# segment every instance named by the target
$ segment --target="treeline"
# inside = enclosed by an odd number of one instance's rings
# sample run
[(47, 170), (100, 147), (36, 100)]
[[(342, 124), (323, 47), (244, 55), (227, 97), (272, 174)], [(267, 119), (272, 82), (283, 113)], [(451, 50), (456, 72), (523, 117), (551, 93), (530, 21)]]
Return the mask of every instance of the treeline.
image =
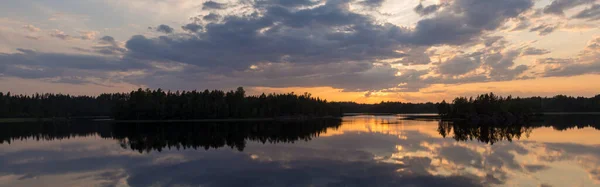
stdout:
[(478, 118), (491, 118), (497, 121), (500, 118), (506, 120), (523, 119), (538, 113), (551, 112), (600, 112), (600, 94), (590, 98), (580, 97), (571, 97), (560, 95), (554, 97), (548, 98), (537, 97), (523, 98), (518, 97), (514, 98), (511, 96), (503, 97), (491, 93), (480, 95), (474, 98), (459, 97), (454, 99), (451, 104), (443, 101), (437, 105), (438, 112), (442, 117), (467, 119)]
[(240, 87), (236, 90), (225, 92), (220, 90), (190, 91), (178, 91), (174, 92), (161, 90), (140, 89), (127, 93), (102, 94), (96, 97), (84, 96), (76, 96), (57, 94), (13, 95), (0, 93), (0, 118), (40, 118), (63, 117), (99, 116), (109, 116), (121, 120), (164, 120), (247, 118), (296, 117), (301, 116), (306, 117), (341, 116), (341, 111), (338, 105), (313, 97), (309, 94), (297, 95), (292, 93), (284, 94), (262, 94), (258, 96), (246, 96), (244, 89)]
[(140, 89), (127, 94), (116, 94), (108, 95), (115, 103), (113, 115), (115, 119), (133, 120), (142, 119), (162, 120), (183, 119), (213, 119), (236, 118), (255, 118), (297, 116), (307, 116), (311, 117), (320, 116), (341, 116), (340, 109), (333, 104), (329, 103), (325, 100), (313, 97), (309, 94), (297, 95), (292, 93), (284, 94), (262, 94), (258, 96), (246, 96), (244, 89), (240, 87), (235, 91), (226, 92), (218, 90), (208, 91), (173, 92), (160, 90)]
[(12, 95), (10, 92), (5, 94), (5, 93), (0, 92), (0, 118), (24, 118), (47, 117), (59, 117), (82, 116), (111, 116), (111, 101), (104, 97), (76, 96), (61, 94), (45, 94), (23, 95)]
[(453, 101), (450, 105), (443, 100), (438, 106), (438, 112), (443, 118), (464, 119), (475, 119), (473, 120), (481, 119), (494, 122), (497, 121), (503, 121), (507, 120), (510, 121), (528, 118), (530, 116), (534, 114), (533, 112), (532, 103), (529, 103), (530, 100), (526, 100), (519, 98), (513, 98), (510, 96), (506, 97), (498, 96), (492, 93), (480, 95), (474, 98), (459, 97), (453, 100)]
[(444, 101), (440, 103), (419, 103), (383, 102), (376, 104), (360, 104), (352, 102), (328, 102), (319, 98), (315, 98), (307, 93), (300, 95), (291, 93), (285, 94), (263, 94), (255, 96), (247, 96), (244, 90), (241, 86), (238, 90), (225, 92), (220, 90), (188, 91), (172, 91), (140, 89), (127, 93), (107, 93), (95, 97), (89, 96), (76, 96), (61, 94), (50, 94), (16, 95), (0, 92), (0, 118), (38, 118), (100, 116), (105, 116), (123, 120), (168, 120), (201, 119), (252, 118), (295, 117), (303, 116), (307, 117), (340, 116), (344, 113), (436, 113), (449, 118), (465, 118), (487, 116), (501, 116), (505, 118), (528, 116), (535, 113), (552, 112), (600, 112), (600, 95), (590, 98), (559, 95), (554, 97), (535, 97), (525, 98), (501, 97), (492, 93), (480, 95), (474, 98), (458, 97), (450, 103)]
[(404, 113), (437, 113), (437, 103), (428, 102), (426, 103), (415, 103), (393, 102), (381, 102), (377, 104), (361, 104), (353, 102), (339, 102), (335, 104), (338, 104), (344, 113), (387, 113), (391, 114)]

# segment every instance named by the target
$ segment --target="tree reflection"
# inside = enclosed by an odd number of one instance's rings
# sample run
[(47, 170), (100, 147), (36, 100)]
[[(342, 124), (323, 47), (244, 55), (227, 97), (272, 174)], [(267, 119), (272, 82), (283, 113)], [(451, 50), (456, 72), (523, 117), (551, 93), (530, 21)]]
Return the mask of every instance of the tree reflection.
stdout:
[(98, 136), (104, 138), (117, 140), (122, 147), (142, 152), (161, 151), (165, 149), (216, 149), (227, 146), (242, 152), (246, 146), (247, 141), (252, 141), (264, 143), (291, 143), (299, 141), (308, 141), (331, 128), (337, 129), (341, 124), (341, 120), (337, 119), (319, 119), (321, 120), (289, 121), (245, 122), (210, 123), (167, 123), (115, 124), (103, 122), (92, 122), (88, 121), (84, 124), (78, 123), (24, 123), (4, 124), (0, 126), (0, 143), (10, 143), (17, 140), (33, 139), (39, 141), (48, 141), (90, 136)]
[(528, 137), (533, 129), (544, 127), (550, 127), (556, 130), (562, 131), (574, 128), (582, 128), (591, 127), (600, 130), (600, 115), (583, 115), (547, 115), (537, 120), (525, 122), (521, 121), (516, 122), (500, 121), (474, 121), (466, 120), (440, 121), (438, 127), (438, 132), (444, 137), (450, 136), (457, 141), (471, 141), (476, 140), (480, 142), (492, 144), (502, 141), (507, 141), (511, 142), (516, 139), (517, 140), (524, 136)]
[(511, 141), (515, 139), (520, 139), (523, 134), (527, 136), (529, 135), (533, 128), (522, 124), (512, 124), (498, 125), (483, 123), (470, 123), (466, 121), (440, 121), (438, 131), (444, 138), (452, 133), (454, 139), (458, 141), (468, 141), (477, 140), (481, 142), (492, 144), (504, 140)]

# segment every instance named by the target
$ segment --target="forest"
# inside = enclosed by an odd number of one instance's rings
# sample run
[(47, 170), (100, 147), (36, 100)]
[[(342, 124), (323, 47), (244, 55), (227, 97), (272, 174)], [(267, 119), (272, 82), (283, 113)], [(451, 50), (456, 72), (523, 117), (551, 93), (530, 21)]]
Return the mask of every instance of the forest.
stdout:
[(301, 116), (308, 117), (341, 116), (341, 111), (338, 105), (312, 96), (307, 93), (299, 95), (293, 93), (281, 94), (263, 94), (256, 96), (247, 96), (245, 90), (241, 87), (233, 91), (224, 92), (220, 90), (190, 91), (165, 91), (161, 89), (152, 90), (148, 89), (140, 89), (127, 93), (110, 93), (102, 94), (96, 97), (86, 96), (75, 96), (59, 94), (12, 95), (0, 93), (0, 118), (42, 118), (65, 117), (100, 116), (111, 117), (118, 120), (154, 120), (215, 119), (248, 118), (295, 117)]
[(474, 98), (459, 97), (454, 99), (451, 104), (443, 101), (437, 105), (438, 113), (444, 118), (462, 119), (485, 118), (492, 118), (496, 120), (501, 117), (505, 120), (516, 119), (526, 119), (534, 115), (549, 112), (600, 112), (600, 94), (590, 98), (580, 97), (572, 97), (561, 95), (549, 98), (547, 97), (514, 98), (511, 96), (503, 97), (491, 93), (487, 94), (482, 94)]
[(438, 113), (437, 107), (437, 103), (428, 102), (426, 103), (417, 103), (395, 102), (382, 102), (375, 104), (361, 104), (353, 102), (338, 102), (338, 104), (344, 113), (381, 113), (392, 114), (405, 113), (403, 114), (410, 113)]
[(188, 91), (174, 91), (140, 89), (127, 93), (107, 93), (96, 96), (77, 96), (62, 94), (46, 94), (18, 95), (0, 92), (0, 118), (67, 118), (90, 117), (106, 117), (121, 120), (176, 120), (199, 119), (277, 118), (282, 117), (320, 117), (331, 116), (338, 117), (346, 113), (438, 113), (445, 118), (466, 118), (486, 116), (512, 116), (518, 118), (545, 112), (600, 112), (600, 94), (590, 98), (560, 95), (552, 97), (534, 97), (524, 98), (508, 96), (502, 97), (492, 93), (480, 95), (474, 98), (458, 97), (450, 103), (444, 101), (437, 103), (430, 102), (424, 103), (384, 102), (373, 104), (361, 104), (353, 102), (330, 102), (326, 100), (314, 97), (308, 93), (300, 95), (292, 93), (280, 94), (274, 94), (246, 95), (244, 88), (240, 87), (235, 90), (225, 92), (220, 90)]

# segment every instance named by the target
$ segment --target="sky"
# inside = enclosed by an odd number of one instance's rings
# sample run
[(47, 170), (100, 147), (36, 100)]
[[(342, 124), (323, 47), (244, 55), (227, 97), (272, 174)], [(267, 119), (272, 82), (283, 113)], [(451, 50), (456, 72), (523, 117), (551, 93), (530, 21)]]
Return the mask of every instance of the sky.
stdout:
[(383, 101), (419, 102), (449, 100), (458, 96), (471, 96), (488, 92), (517, 96), (552, 96), (560, 94), (591, 97), (600, 93), (600, 0), (329, 0), (36, 0), (7, 1), (0, 8), (0, 91), (26, 94), (39, 93), (66, 93), (80, 95), (94, 95), (107, 92), (125, 92), (140, 88), (176, 90), (233, 89), (242, 85), (249, 94), (294, 92), (299, 93), (309, 92), (313, 95), (333, 101), (351, 101), (363, 103), (377, 103)]

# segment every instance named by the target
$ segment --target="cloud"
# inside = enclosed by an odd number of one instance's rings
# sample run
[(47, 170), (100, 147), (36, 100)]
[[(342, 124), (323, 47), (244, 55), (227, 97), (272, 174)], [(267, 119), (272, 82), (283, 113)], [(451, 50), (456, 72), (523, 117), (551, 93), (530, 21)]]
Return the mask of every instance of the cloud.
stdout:
[[(127, 60), (148, 65), (142, 75), (124, 77), (124, 81), (139, 83), (155, 87), (180, 88), (248, 86), (282, 87), (295, 86), (311, 87), (316, 86), (328, 86), (347, 91), (416, 91), (434, 84), (456, 84), (517, 79), (529, 66), (515, 66), (514, 60), (521, 56), (521, 51), (511, 53), (503, 46), (507, 43), (502, 37), (489, 35), (500, 29), (509, 21), (529, 15), (533, 6), (533, 0), (514, 0), (494, 1), (462, 0), (447, 1), (437, 4), (414, 8), (424, 17), (412, 27), (405, 27), (383, 21), (377, 17), (353, 9), (356, 4), (372, 7), (379, 7), (384, 0), (362, 0), (358, 1), (340, 0), (319, 1), (315, 0), (257, 0), (241, 2), (235, 5), (209, 1), (203, 3), (203, 9), (210, 10), (208, 15), (195, 17), (187, 24), (179, 25), (185, 32), (177, 32), (169, 26), (163, 25), (151, 29), (168, 35), (157, 36), (134, 35), (122, 45), (109, 35), (98, 39), (94, 47), (74, 46), (73, 50), (119, 61)], [(436, 54), (437, 46), (469, 50), (467, 46), (477, 48), (477, 44), (489, 45), (490, 50), (458, 54), (442, 63), (433, 65), (430, 57), (442, 55)], [(96, 38), (96, 32), (82, 33), (78, 38), (57, 30), (51, 36), (65, 40)], [(546, 51), (532, 49), (523, 53), (529, 55), (538, 55)], [(431, 69), (411, 70), (413, 65), (428, 65)], [(221, 11), (234, 7), (235, 11)]]
[(511, 30), (512, 31), (517, 31), (524, 30), (530, 27), (531, 25), (531, 23), (530, 18), (523, 16), (521, 16), (517, 18), (517, 22)]
[[(438, 66), (433, 69), (443, 77), (424, 79), (428, 84), (443, 83), (450, 84), (476, 82), (497, 81), (504, 81), (516, 79), (530, 67), (525, 65), (515, 65), (515, 60), (521, 56), (532, 55), (540, 55), (549, 53), (549, 51), (530, 47), (513, 49), (508, 48), (504, 45), (504, 41), (502, 37), (491, 37), (484, 40), (485, 48), (475, 51), (477, 52), (456, 55), (437, 65)], [(454, 76), (463, 76), (466, 74), (472, 74), (468, 76), (458, 78)], [(473, 71), (478, 69), (479, 73)]]
[(204, 2), (202, 8), (204, 10), (225, 9), (227, 8), (227, 4), (223, 3), (219, 3), (211, 0), (210, 1)]
[(462, 75), (472, 71), (481, 66), (481, 58), (477, 55), (468, 55), (466, 56), (456, 56), (443, 63), (439, 64), (437, 68), (437, 72), (443, 75), (452, 75), (450, 76)]
[(530, 32), (536, 32), (541, 36), (547, 35), (555, 31), (559, 26), (557, 25), (544, 24), (540, 24), (540, 25), (534, 27), (530, 29)]
[(586, 31), (596, 29), (597, 27), (595, 24), (583, 23), (579, 24), (568, 24), (562, 27), (561, 26), (561, 30), (576, 32)]
[(586, 19), (591, 21), (600, 20), (600, 4), (595, 4), (591, 6), (572, 16), (572, 18), (581, 19)]
[(197, 32), (201, 30), (202, 30), (203, 26), (195, 23), (191, 23), (189, 24), (188, 24), (184, 26), (182, 26), (182, 29), (189, 32)]
[(574, 59), (558, 58), (544, 58), (542, 59), (538, 59), (537, 58), (536, 63), (541, 64), (565, 64), (574, 63)]
[(587, 74), (600, 74), (600, 36), (590, 41), (586, 47), (576, 58), (566, 59), (538, 60), (538, 62), (542, 63), (549, 64), (544, 71), (543, 75), (547, 77), (554, 77), (573, 76)]
[(527, 171), (532, 172), (537, 172), (543, 170), (545, 170), (551, 168), (545, 165), (524, 165), (524, 167)]
[(547, 14), (562, 15), (564, 15), (564, 11), (578, 6), (581, 5), (594, 3), (596, 1), (594, 0), (554, 0), (553, 2), (545, 7), (544, 6), (543, 12)]
[(482, 1), (474, 0), (455, 0), (449, 5), (433, 17), (419, 21), (411, 35), (412, 42), (423, 45), (450, 44), (458, 45), (468, 43), (479, 36), (485, 31), (489, 31), (496, 30), (505, 23), (508, 19), (517, 17), (522, 13), (530, 9), (533, 5), (533, 1), (529, 0)]
[(94, 40), (97, 34), (97, 32), (93, 31), (80, 31), (79, 34), (80, 32), (80, 36), (79, 38), (83, 40)]
[(402, 52), (405, 56), (401, 60), (393, 62), (393, 63), (397, 63), (405, 65), (421, 65), (428, 64), (431, 62), (430, 57), (431, 53), (429, 52), (428, 51), (429, 47), (418, 46), (415, 46), (411, 47), (407, 47), (406, 49), (402, 49)]
[[(486, 3), (470, 0), (460, 0), (448, 2), (433, 17), (418, 21), (416, 28), (406, 28), (387, 23), (378, 23), (374, 17), (353, 12), (349, 8), (349, 1), (324, 1), (301, 1), (267, 0), (259, 1), (252, 5), (257, 13), (251, 14), (223, 16), (219, 21), (208, 19), (209, 23), (203, 25), (203, 32), (196, 32), (196, 22), (184, 26), (184, 30), (191, 32), (158, 37), (135, 36), (126, 42), (127, 56), (150, 61), (179, 63), (194, 67), (197, 72), (186, 71), (177, 77), (194, 80), (218, 75), (225, 75), (220, 82), (242, 83), (246, 85), (275, 87), (286, 86), (330, 86), (347, 90), (371, 90), (395, 88), (402, 90), (416, 90), (429, 84), (416, 84), (421, 75), (415, 77), (397, 76), (400, 70), (378, 63), (382, 60), (405, 65), (429, 64), (431, 52), (427, 52), (432, 45), (458, 45), (479, 41), (483, 32), (495, 30), (509, 20), (532, 8), (533, 2), (526, 0), (494, 1)], [(326, 67), (350, 65), (363, 64), (361, 71), (330, 70)], [(306, 71), (307, 67), (321, 67), (330, 72), (316, 73)], [(480, 76), (456, 79), (448, 82), (463, 80), (476, 81)], [(290, 74), (282, 73), (286, 71), (294, 71)], [(519, 67), (518, 74), (525, 67)], [(348, 84), (349, 79), (357, 80)], [(376, 4), (381, 1), (368, 1)]]
[(544, 49), (540, 49), (531, 47), (527, 47), (529, 48), (525, 48), (522, 52), (521, 55), (524, 56), (541, 55), (547, 54), (551, 53), (551, 51)]
[[(280, 6), (284, 7), (293, 8), (307, 6), (313, 6), (321, 3), (325, 1), (323, 0), (256, 0), (255, 6), (258, 7)], [(380, 0), (365, 0), (362, 2), (367, 2), (371, 1), (376, 2)]]
[(493, 79), (491, 80), (502, 81), (513, 80), (519, 75), (526, 71), (529, 67), (525, 65), (514, 66), (515, 64), (514, 62), (521, 53), (521, 51), (517, 50), (510, 50), (503, 53), (497, 53), (486, 56), (484, 61), (490, 72), (489, 76)]
[(105, 55), (119, 55), (123, 54), (128, 50), (119, 46), (112, 45), (110, 46), (96, 46), (92, 47), (96, 53), (102, 54)]
[(212, 22), (217, 21), (222, 17), (219, 15), (214, 13), (210, 13), (210, 14), (203, 16), (202, 19), (206, 21), (210, 21)]
[(72, 36), (60, 30), (56, 29), (54, 29), (50, 34), (51, 37), (54, 37), (63, 40), (73, 40), (77, 39), (82, 40), (92, 40), (96, 38), (97, 32), (95, 31), (79, 31), (80, 35), (81, 36), (74, 37), (76, 36)]
[(102, 38), (98, 39), (97, 44), (98, 45), (93, 46), (89, 49), (78, 47), (73, 47), (73, 49), (81, 52), (90, 53), (94, 53), (104, 55), (122, 55), (126, 53), (127, 51), (121, 44), (112, 37), (110, 36), (103, 36)]
[(413, 7), (413, 11), (422, 16), (425, 16), (436, 12), (444, 5), (440, 4), (437, 4), (425, 6), (424, 7), (421, 1), (414, 9)]
[(32, 25), (27, 25), (23, 26), (23, 29), (27, 30), (31, 32), (36, 32), (40, 31), (40, 28), (38, 28)]
[(90, 76), (98, 76), (106, 78), (108, 72), (115, 71), (124, 71), (149, 68), (149, 66), (133, 59), (114, 58), (88, 55), (77, 55), (54, 53), (46, 53), (25, 49), (17, 49), (22, 53), (4, 54), (0, 53), (0, 64), (4, 64), (6, 68), (4, 75), (22, 78), (32, 78), (32, 79), (77, 76), (85, 77)]
[(53, 33), (50, 33), (50, 36), (53, 37), (63, 40), (69, 40), (74, 39), (73, 37), (67, 34), (62, 31), (56, 29), (51, 32)]
[(174, 29), (167, 25), (162, 24), (160, 25), (157, 27), (156, 27), (155, 31), (167, 34), (169, 34), (173, 33)]
[(103, 37), (99, 39), (99, 43), (101, 44), (112, 45), (117, 45), (117, 43), (115, 39), (111, 36), (103, 36)]
[(40, 36), (36, 36), (29, 35), (25, 36), (25, 38), (33, 40), (38, 40), (42, 37)]
[(372, 8), (376, 8), (381, 6), (385, 0), (361, 0), (363, 1), (359, 1), (358, 4), (368, 7)]

